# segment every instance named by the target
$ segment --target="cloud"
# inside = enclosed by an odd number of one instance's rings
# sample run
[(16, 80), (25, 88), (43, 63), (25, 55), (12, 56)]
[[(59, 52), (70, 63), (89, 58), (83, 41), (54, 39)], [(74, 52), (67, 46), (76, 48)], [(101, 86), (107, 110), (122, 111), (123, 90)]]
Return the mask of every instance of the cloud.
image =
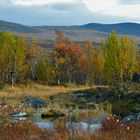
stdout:
[(91, 22), (111, 23), (122, 22), (139, 22), (140, 24), (140, 2), (137, 1), (139, 0), (133, 0), (133, 2), (129, 0), (0, 0), (0, 19), (30, 25), (68, 25), (83, 24)]
[(131, 4), (140, 4), (140, 0), (120, 0), (120, 3), (123, 4), (128, 4), (126, 5)]
[(116, 6), (111, 9), (108, 9), (104, 11), (103, 12), (104, 15), (110, 15), (117, 16), (120, 17), (118, 16), (125, 17), (134, 19), (138, 19), (140, 22), (140, 4), (138, 5), (136, 5), (136, 4), (132, 6), (133, 5), (126, 4), (128, 5), (120, 5)]
[[(10, 7), (1, 7), (0, 10), (0, 19), (14, 22), (21, 23), (27, 25), (67, 25), (82, 24), (93, 21), (93, 17), (94, 17), (90, 11), (86, 8), (86, 6), (81, 3), (77, 5), (78, 4), (70, 3), (71, 4), (63, 3), (55, 3), (50, 5), (34, 6), (24, 6), (14, 5)], [(79, 13), (81, 14), (76, 14)], [(82, 8), (82, 12), (81, 10)]]
[[(54, 9), (62, 11), (72, 9), (72, 5), (73, 7), (76, 3), (78, 8), (78, 4), (80, 5), (82, 2), (88, 9), (93, 13), (100, 13), (98, 14), (117, 16), (131, 18), (131, 17), (136, 18), (140, 18), (140, 9), (139, 11), (140, 4), (139, 0), (105, 0), (107, 1), (101, 0), (10, 0), (14, 5), (31, 6), (35, 6), (52, 5), (52, 6)], [(80, 9), (83, 10), (83, 9), (84, 8)], [(129, 10), (132, 9), (134, 10)]]
[(75, 1), (77, 1), (76, 2), (80, 0), (15, 0), (11, 0), (12, 3), (16, 5), (32, 6), (35, 5), (44, 5), (49, 4), (62, 3), (75, 3)]
[(11, 1), (9, 0), (0, 0), (0, 7), (5, 7), (11, 5)]
[(134, 0), (131, 5), (130, 3), (132, 2), (129, 0), (125, 0), (125, 3), (121, 4), (122, 0), (121, 1), (117, 0), (105, 0), (107, 1), (101, 0), (83, 0), (83, 1), (90, 11), (94, 13), (98, 12), (99, 13), (105, 15), (115, 16), (127, 18), (138, 19), (140, 22), (140, 3), (138, 4), (137, 5), (137, 0)]
[(95, 12), (101, 12), (113, 7), (116, 5), (117, 5), (118, 1), (116, 0), (104, 0), (106, 1), (102, 0), (83, 0), (83, 3), (87, 6), (90, 11)]
[(79, 5), (78, 3), (77, 5), (74, 3), (69, 4), (67, 3), (55, 3), (57, 4), (53, 4), (51, 5), (52, 9), (55, 9), (59, 11), (68, 11), (72, 10), (76, 8), (76, 10)]

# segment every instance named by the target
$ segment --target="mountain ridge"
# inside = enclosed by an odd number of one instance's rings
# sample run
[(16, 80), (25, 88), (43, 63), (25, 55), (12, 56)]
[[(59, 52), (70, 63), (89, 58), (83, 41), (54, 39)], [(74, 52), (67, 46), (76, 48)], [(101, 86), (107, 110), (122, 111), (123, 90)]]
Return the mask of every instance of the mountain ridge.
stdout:
[(64, 32), (64, 34), (70, 38), (75, 41), (85, 41), (90, 40), (99, 43), (101, 39), (101, 38), (105, 38), (114, 30), (120, 35), (127, 35), (136, 39), (136, 40), (140, 45), (140, 24), (138, 23), (129, 22), (119, 23), (108, 24), (94, 23), (90, 23), (82, 25), (64, 26), (29, 26), (11, 22), (0, 20), (0, 31), (5, 31), (5, 30), (13, 32), (18, 34), (22, 34), (28, 37), (35, 36), (36, 36), (39, 38), (40, 42), (43, 42), (47, 40), (55, 40), (56, 36), (56, 31), (60, 31)]

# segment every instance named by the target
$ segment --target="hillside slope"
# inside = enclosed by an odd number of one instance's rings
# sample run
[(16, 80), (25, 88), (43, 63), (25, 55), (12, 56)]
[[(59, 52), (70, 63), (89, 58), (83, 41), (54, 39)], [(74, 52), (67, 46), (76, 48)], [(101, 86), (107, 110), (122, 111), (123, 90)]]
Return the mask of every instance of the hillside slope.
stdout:
[(112, 30), (116, 30), (116, 31), (119, 35), (123, 35), (125, 34), (133, 38), (137, 41), (138, 44), (140, 44), (140, 24), (134, 23), (128, 23), (110, 24), (106, 24), (90, 23), (85, 25), (77, 26), (27, 26), (19, 24), (3, 21), (0, 20), (0, 29), (1, 31), (5, 30), (13, 32), (17, 34), (19, 34), (27, 36), (27, 37), (36, 36), (39, 38), (39, 42), (42, 43), (43, 43), (50, 40), (53, 41), (55, 40), (56, 36), (56, 31), (62, 31), (67, 36), (71, 39), (75, 41), (82, 42), (89, 40), (99, 43), (101, 40), (102, 39), (106, 38), (112, 31)]

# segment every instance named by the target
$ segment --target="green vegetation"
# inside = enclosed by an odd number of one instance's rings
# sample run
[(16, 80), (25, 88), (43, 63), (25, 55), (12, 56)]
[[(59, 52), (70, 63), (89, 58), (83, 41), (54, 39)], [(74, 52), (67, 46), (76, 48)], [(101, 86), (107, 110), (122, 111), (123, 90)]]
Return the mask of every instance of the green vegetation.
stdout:
[(131, 40), (125, 36), (120, 39), (118, 37), (115, 32), (112, 32), (112, 34), (105, 43), (104, 47), (105, 51), (105, 72), (106, 78), (112, 86), (115, 93), (116, 91), (118, 94), (122, 94), (127, 93), (131, 82), (133, 73), (136, 71), (136, 46), (134, 41), (132, 40)]
[[(113, 31), (106, 41), (102, 41), (99, 47), (95, 47), (91, 41), (87, 41), (86, 46), (82, 47), (78, 44), (72, 41), (61, 32), (57, 32), (57, 36), (55, 46), (51, 51), (47, 52), (47, 50), (39, 46), (36, 38), (27, 39), (26, 37), (15, 35), (9, 32), (0, 32), (0, 84), (1, 88), (0, 101), (0, 115), (2, 119), (0, 123), (0, 140), (3, 136), (6, 140), (14, 134), (13, 139), (58, 139), (63, 140), (72, 139), (70, 140), (80, 139), (95, 140), (93, 139), (110, 140), (118, 140), (118, 138), (133, 140), (138, 139), (138, 132), (140, 131), (139, 124), (129, 123), (124, 123), (110, 115), (116, 114), (120, 117), (140, 112), (140, 97), (139, 88), (140, 56), (135, 42), (131, 39), (125, 36), (119, 38), (117, 34)], [(55, 128), (55, 131), (46, 130), (38, 128), (37, 126), (27, 121), (23, 121), (11, 122), (10, 113), (19, 113), (21, 112), (27, 113), (31, 118), (36, 113), (40, 113), (41, 117), (53, 117), (64, 116), (62, 123), (58, 118), (57, 122), (66, 124)], [(83, 121), (93, 121), (93, 116), (95, 120), (103, 117), (105, 119), (103, 122), (99, 121), (102, 127), (96, 131), (92, 132), (79, 129), (78, 132), (76, 127), (72, 128), (71, 132), (65, 127), (71, 123), (79, 123), (80, 120), (85, 126), (88, 124)], [(29, 101), (30, 99), (36, 104), (34, 98), (39, 99), (36, 102), (42, 102), (41, 99), (47, 104), (37, 112), (35, 112), (33, 106), (25, 106), (25, 100)], [(134, 73), (136, 79), (134, 84), (133, 77)], [(99, 84), (102, 86), (95, 86)]]
[(0, 80), (1, 86), (8, 84), (12, 85), (28, 83), (32, 81), (37, 81), (49, 85), (64, 85), (71, 84), (84, 85), (88, 85), (92, 87), (94, 83), (98, 83), (107, 84), (111, 85), (113, 91), (120, 95), (128, 92), (130, 86), (132, 81), (132, 77), (135, 72), (139, 72), (139, 69), (137, 68), (139, 60), (136, 53), (136, 45), (134, 41), (125, 36), (120, 39), (115, 32), (110, 35), (107, 40), (101, 43), (100, 47), (95, 48), (92, 42), (88, 41), (86, 46), (83, 48), (63, 35), (64, 34), (58, 31), (56, 41), (56, 46), (51, 52), (47, 53), (45, 49), (38, 46), (36, 37), (33, 37), (30, 41), (25, 37), (18, 36), (10, 33), (11, 32), (0, 32), (0, 45), (1, 49), (0, 54)]

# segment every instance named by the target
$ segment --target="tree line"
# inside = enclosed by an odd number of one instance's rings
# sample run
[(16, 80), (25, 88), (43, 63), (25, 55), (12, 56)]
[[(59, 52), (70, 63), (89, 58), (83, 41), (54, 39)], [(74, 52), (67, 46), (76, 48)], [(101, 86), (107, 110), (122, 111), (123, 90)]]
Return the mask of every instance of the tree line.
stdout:
[(99, 47), (94, 47), (94, 44), (88, 40), (84, 48), (80, 47), (80, 45), (72, 41), (68, 38), (61, 32), (57, 32), (56, 35), (57, 35), (55, 48), (52, 48), (51, 53), (47, 53), (46, 49), (40, 47), (37, 42), (37, 40), (34, 36), (30, 40), (25, 37), (15, 35), (9, 32), (0, 32), (0, 85), (2, 86), (6, 84), (9, 84), (13, 86), (17, 84), (21, 84), (31, 82), (32, 80), (44, 83), (50, 85), (64, 85), (68, 83), (71, 84), (88, 85), (92, 87), (94, 83), (103, 84), (109, 84), (115, 92), (122, 93), (127, 92), (130, 85), (132, 81), (132, 77), (134, 73), (140, 71), (139, 64), (139, 57), (135, 41), (131, 39), (126, 36), (120, 37), (114, 32), (104, 41), (101, 42)]

